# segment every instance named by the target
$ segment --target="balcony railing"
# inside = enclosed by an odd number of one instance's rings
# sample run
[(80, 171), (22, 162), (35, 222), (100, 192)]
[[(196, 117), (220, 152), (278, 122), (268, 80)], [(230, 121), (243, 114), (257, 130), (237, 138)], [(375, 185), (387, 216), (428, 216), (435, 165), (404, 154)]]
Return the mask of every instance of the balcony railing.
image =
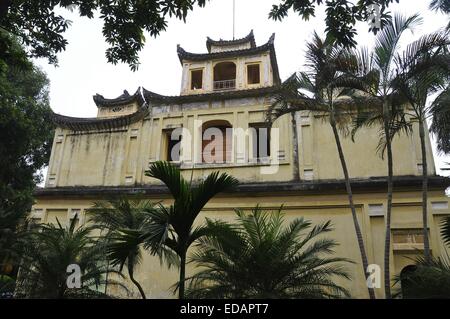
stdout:
[(216, 81), (213, 82), (213, 89), (216, 90), (230, 90), (235, 89), (236, 85), (236, 80), (234, 79), (230, 80)]

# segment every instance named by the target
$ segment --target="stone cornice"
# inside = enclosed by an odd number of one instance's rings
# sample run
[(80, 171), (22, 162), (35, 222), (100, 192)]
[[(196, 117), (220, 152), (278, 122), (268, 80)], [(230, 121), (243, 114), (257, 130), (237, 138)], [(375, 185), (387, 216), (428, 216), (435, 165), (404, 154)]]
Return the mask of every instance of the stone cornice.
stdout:
[[(344, 180), (320, 180), (316, 181), (278, 182), (241, 183), (236, 190), (223, 194), (224, 196), (228, 195), (239, 196), (254, 196), (272, 193), (285, 195), (318, 194), (327, 194), (331, 192), (334, 194), (345, 194), (345, 185)], [(132, 186), (85, 186), (42, 188), (36, 189), (34, 194), (36, 198), (55, 197), (88, 197), (90, 198), (123, 195), (144, 194), (148, 196), (164, 196), (169, 194), (167, 188), (163, 185), (136, 185)], [(386, 177), (373, 177), (369, 178), (352, 179), (351, 183), (354, 193), (375, 192), (386, 192)], [(422, 180), (421, 176), (411, 176), (398, 176), (394, 177), (394, 192), (403, 191), (421, 191), (422, 184)], [(443, 193), (446, 188), (450, 186), (450, 178), (439, 176), (429, 176), (429, 190), (442, 190)]]
[(185, 95), (175, 96), (166, 96), (155, 93), (147, 90), (143, 87), (143, 93), (145, 100), (151, 104), (179, 104), (200, 102), (219, 101), (225, 100), (245, 98), (256, 97), (265, 97), (274, 94), (278, 91), (278, 86), (271, 86), (269, 87), (265, 87), (245, 90), (241, 90), (223, 91), (200, 94)]

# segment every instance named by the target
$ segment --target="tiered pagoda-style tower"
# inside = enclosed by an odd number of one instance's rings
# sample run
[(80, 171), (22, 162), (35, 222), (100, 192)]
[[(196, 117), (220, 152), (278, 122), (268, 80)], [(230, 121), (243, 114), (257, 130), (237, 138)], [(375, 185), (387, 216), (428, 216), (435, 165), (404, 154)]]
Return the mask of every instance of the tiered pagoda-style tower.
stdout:
[[(236, 191), (216, 196), (204, 209), (202, 217), (232, 220), (234, 208), (250, 209), (258, 204), (265, 209), (278, 209), (282, 204), (288, 218), (301, 217), (317, 222), (331, 219), (336, 230), (330, 235), (341, 244), (336, 249), (336, 256), (351, 258), (356, 263), (348, 266), (354, 280), (345, 283), (354, 297), (367, 298), (366, 283), (359, 264), (360, 258), (335, 142), (330, 127), (319, 117), (303, 112), (281, 117), (273, 124), (274, 134), (262, 133), (266, 127), (265, 114), (281, 81), (274, 46), (274, 35), (263, 45), (257, 46), (252, 31), (246, 37), (231, 41), (206, 39), (207, 53), (190, 53), (178, 46), (177, 51), (182, 68), (181, 91), (179, 96), (166, 96), (141, 88), (132, 94), (125, 92), (112, 100), (98, 94), (93, 97), (98, 110), (97, 118), (77, 118), (54, 114), (54, 120), (57, 126), (45, 187), (36, 190), (36, 203), (33, 207), (32, 217), (42, 222), (67, 221), (77, 215), (81, 224), (89, 222), (90, 217), (86, 210), (93, 202), (115, 196), (139, 193), (154, 201), (170, 202), (169, 192), (161, 183), (146, 176), (145, 171), (153, 161), (168, 160), (178, 165), (187, 179), (197, 180), (216, 170), (224, 171), (239, 179), (240, 184)], [(375, 152), (378, 142), (378, 127), (373, 127), (358, 134), (356, 144), (343, 136), (342, 141), (351, 176), (355, 203), (369, 258), (369, 263), (383, 265), (384, 241), (384, 223), (387, 165)], [(397, 274), (410, 263), (417, 250), (423, 249), (421, 203), (421, 153), (418, 133), (401, 137), (394, 140), (395, 174), (395, 189), (392, 220), (392, 275)], [(429, 186), (430, 213), (429, 218), (431, 247), (434, 254), (438, 255), (446, 249), (439, 236), (439, 223), (443, 216), (450, 214), (445, 189), (449, 184), (448, 179), (435, 175), (431, 147), (428, 140)], [(149, 297), (173, 297), (170, 287), (177, 281), (176, 269), (168, 270), (153, 257), (146, 255), (143, 264), (136, 275)], [(205, 159), (205, 131), (213, 126), (223, 132), (233, 131), (232, 135), (226, 134), (220, 148), (225, 160), (212, 162)], [(172, 151), (177, 141), (183, 144), (182, 152), (175, 157)], [(171, 133), (181, 128), (184, 134), (174, 142)], [(248, 132), (255, 128), (240, 141), (234, 134), (238, 131)], [(267, 151), (263, 154), (260, 150), (261, 141), (266, 141)], [(375, 290), (378, 296), (383, 296), (383, 287)]]

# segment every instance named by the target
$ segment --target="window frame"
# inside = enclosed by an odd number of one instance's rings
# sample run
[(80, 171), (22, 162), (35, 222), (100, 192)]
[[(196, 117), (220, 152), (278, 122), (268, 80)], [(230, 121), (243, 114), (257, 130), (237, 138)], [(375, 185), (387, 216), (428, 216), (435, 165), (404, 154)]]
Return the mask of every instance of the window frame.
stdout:
[[(252, 137), (252, 147), (249, 151), (251, 152), (251, 157), (254, 161), (259, 162), (263, 162), (269, 160), (271, 157), (271, 135), (270, 128), (267, 124), (263, 123), (249, 123), (249, 129), (251, 129)], [(262, 128), (266, 129), (268, 139), (267, 144), (267, 154), (264, 156), (260, 156), (259, 142), (260, 138), (260, 131), (258, 131)], [(255, 151), (256, 149), (256, 153), (255, 155)], [(254, 129), (255, 131), (252, 130)]]
[[(201, 68), (196, 68), (190, 69), (189, 75), (190, 74), (189, 88), (192, 92), (193, 91), (203, 90), (204, 84), (204, 69), (203, 67)], [(201, 87), (199, 88), (193, 88), (193, 73), (195, 72), (201, 72)]]
[[(246, 63), (246, 82), (248, 86), (254, 86), (261, 85), (262, 81), (262, 76), (261, 71), (262, 73), (261, 66), (261, 62), (249, 62), (251, 63)], [(258, 66), (259, 76), (259, 82), (255, 83), (250, 83), (249, 80), (249, 67), (253, 67), (251, 66)]]
[[(179, 154), (179, 158), (175, 160), (171, 158), (170, 153), (171, 155), (171, 142), (172, 142), (171, 138), (172, 132), (177, 128), (172, 128), (168, 129), (163, 129), (164, 139), (164, 148), (163, 146), (164, 152), (164, 156), (163, 160), (165, 160), (172, 163), (179, 163), (181, 160), (181, 154)], [(172, 147), (176, 144), (181, 142), (182, 140), (182, 136), (181, 134), (179, 140), (175, 141), (172, 141), (175, 143)]]

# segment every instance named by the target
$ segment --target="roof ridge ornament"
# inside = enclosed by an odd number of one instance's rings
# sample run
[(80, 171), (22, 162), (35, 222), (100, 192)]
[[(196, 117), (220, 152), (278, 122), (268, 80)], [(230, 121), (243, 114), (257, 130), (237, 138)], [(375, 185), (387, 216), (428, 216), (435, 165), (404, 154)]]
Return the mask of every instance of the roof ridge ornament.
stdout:
[(225, 40), (221, 38), (218, 40), (214, 40), (208, 36), (207, 37), (206, 45), (207, 47), (208, 52), (211, 53), (211, 47), (212, 45), (219, 46), (225, 46), (236, 45), (245, 43), (250, 42), (250, 47), (255, 49), (256, 45), (255, 38), (254, 36), (253, 29), (251, 29), (250, 33), (244, 37), (242, 38), (230, 40)]
[(124, 90), (122, 94), (119, 96), (115, 98), (106, 98), (102, 95), (98, 93), (93, 96), (93, 99), (97, 107), (111, 107), (123, 105), (134, 102), (137, 102), (139, 107), (142, 106), (143, 102), (144, 102), (142, 96), (140, 87), (139, 86), (135, 93), (131, 95), (127, 90)]

